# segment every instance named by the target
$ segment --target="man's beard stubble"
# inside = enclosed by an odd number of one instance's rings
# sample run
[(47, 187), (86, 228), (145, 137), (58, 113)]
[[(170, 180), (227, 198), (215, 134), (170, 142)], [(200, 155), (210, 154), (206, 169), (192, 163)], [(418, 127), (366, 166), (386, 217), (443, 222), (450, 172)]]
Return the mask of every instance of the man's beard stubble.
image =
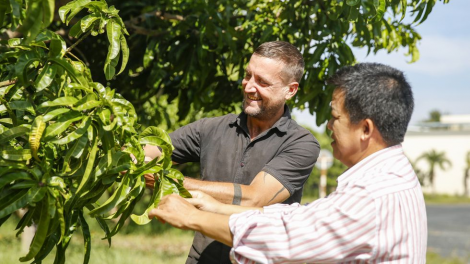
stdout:
[(284, 103), (280, 101), (276, 103), (271, 105), (265, 106), (262, 103), (257, 110), (247, 111), (247, 108), (245, 104), (245, 98), (244, 98), (242, 103), (244, 112), (249, 116), (260, 120), (268, 120), (272, 118), (279, 110), (279, 108), (284, 108), (285, 101)]

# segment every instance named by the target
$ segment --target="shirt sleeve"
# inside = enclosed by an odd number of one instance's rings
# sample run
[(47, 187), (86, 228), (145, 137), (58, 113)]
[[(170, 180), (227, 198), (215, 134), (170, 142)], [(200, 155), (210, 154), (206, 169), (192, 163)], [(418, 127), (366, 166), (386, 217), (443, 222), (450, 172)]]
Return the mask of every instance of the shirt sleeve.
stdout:
[(304, 184), (310, 174), (317, 159), (320, 149), (319, 143), (312, 134), (307, 131), (300, 133), (295, 140), (289, 140), (289, 144), (286, 145), (277, 156), (272, 159), (262, 170), (268, 173), (277, 179), (289, 192), (291, 196), (297, 191), (301, 191)]
[(207, 119), (201, 119), (180, 128), (173, 132), (169, 134), (174, 148), (172, 155), (172, 160), (177, 163), (196, 162), (200, 161), (201, 145), (201, 138), (202, 130)]
[(347, 261), (355, 259), (361, 254), (371, 255), (375, 241), (376, 227), (375, 204), (373, 200), (365, 195), (358, 194), (350, 195), (343, 193), (337, 194), (321, 199), (304, 206), (294, 205), (283, 206), (284, 210), (279, 207), (264, 207), (269, 210), (264, 213), (257, 211), (249, 211), (230, 216), (229, 226), (233, 236), (233, 247), (230, 254), (231, 259), (235, 263), (307, 263)]

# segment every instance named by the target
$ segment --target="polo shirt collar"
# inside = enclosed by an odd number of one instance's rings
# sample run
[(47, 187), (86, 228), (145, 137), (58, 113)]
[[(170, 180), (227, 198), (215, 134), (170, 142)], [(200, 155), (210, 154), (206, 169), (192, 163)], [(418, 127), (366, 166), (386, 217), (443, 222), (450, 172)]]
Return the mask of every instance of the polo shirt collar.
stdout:
[[(288, 129), (289, 123), (291, 116), (289, 107), (286, 105), (284, 105), (284, 112), (280, 119), (269, 129), (273, 129), (275, 128), (279, 130), (281, 132), (286, 133)], [(247, 115), (243, 112), (242, 112), (229, 124), (233, 124), (238, 126), (245, 130), (247, 132), (248, 132), (247, 121)]]

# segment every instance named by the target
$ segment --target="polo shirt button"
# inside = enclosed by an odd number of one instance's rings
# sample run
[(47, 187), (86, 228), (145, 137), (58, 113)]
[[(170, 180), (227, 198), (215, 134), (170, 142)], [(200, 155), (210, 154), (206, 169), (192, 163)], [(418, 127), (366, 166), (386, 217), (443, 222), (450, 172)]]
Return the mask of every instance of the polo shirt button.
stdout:
[(244, 167), (245, 164), (243, 162), (240, 164), (242, 166), (240, 167)]

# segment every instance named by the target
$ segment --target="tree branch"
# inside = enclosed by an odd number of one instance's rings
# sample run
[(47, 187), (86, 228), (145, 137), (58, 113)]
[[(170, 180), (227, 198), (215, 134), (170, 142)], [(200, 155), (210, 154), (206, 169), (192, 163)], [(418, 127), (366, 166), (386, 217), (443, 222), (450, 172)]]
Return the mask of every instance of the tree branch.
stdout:
[(18, 81), (16, 80), (8, 80), (6, 81), (0, 82), (0, 87), (3, 87), (8, 86), (12, 84), (14, 84)]
[(91, 30), (90, 30), (80, 37), (72, 46), (71, 46), (66, 50), (66, 54), (70, 52), (73, 48), (79, 44), (80, 42), (91, 34)]

